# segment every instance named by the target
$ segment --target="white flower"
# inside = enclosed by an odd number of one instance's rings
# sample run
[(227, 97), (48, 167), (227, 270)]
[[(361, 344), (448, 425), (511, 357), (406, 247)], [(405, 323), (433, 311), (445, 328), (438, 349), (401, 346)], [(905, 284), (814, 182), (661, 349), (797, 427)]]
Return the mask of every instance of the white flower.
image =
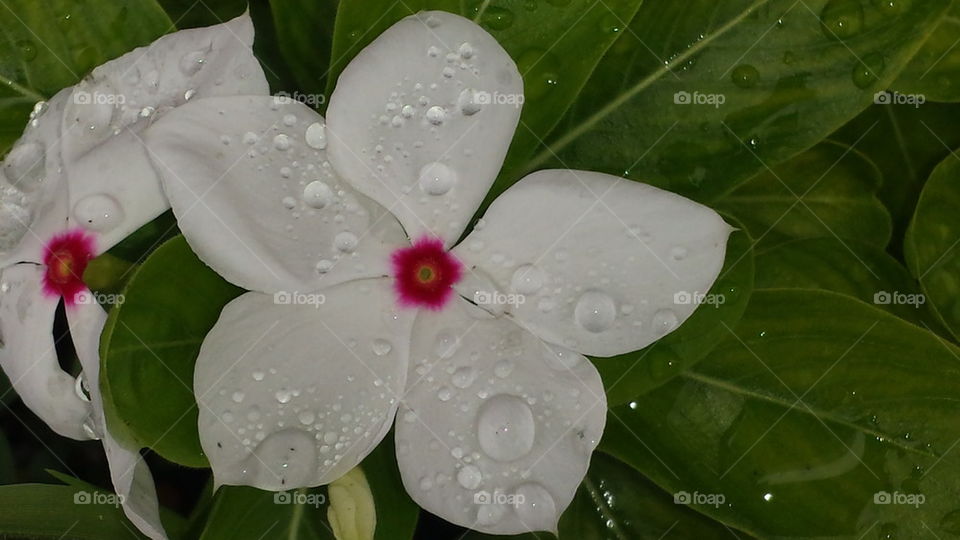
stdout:
[[(38, 104), (23, 135), (4, 160), (0, 188), (0, 364), (24, 403), (57, 433), (79, 440), (102, 439), (115, 489), (123, 497), (125, 513), (137, 527), (152, 538), (164, 538), (152, 477), (137, 450), (119, 443), (107, 429), (99, 385), (99, 338), (107, 316), (81, 279), (88, 262), (170, 207), (140, 137), (150, 123), (194, 97), (268, 93), (268, 85), (252, 52), (253, 25), (246, 15), (225, 24), (209, 28), (176, 32), (100, 66), (76, 86), (62, 90), (47, 102)], [(52, 328), (55, 312), (61, 300), (66, 306), (66, 315), (83, 371), (82, 384), (59, 367)]]
[(396, 423), (397, 459), (407, 491), (422, 507), (455, 523), (494, 534), (553, 529), (585, 474), (604, 427), (607, 404), (598, 371), (582, 355), (610, 356), (640, 349), (679, 326), (696, 307), (672, 301), (677, 291), (707, 291), (720, 272), (730, 227), (710, 209), (652, 187), (603, 174), (568, 170), (539, 171), (521, 180), (493, 202), (482, 221), (458, 243), (499, 170), (520, 115), (523, 82), (512, 60), (490, 35), (468, 19), (432, 11), (401, 20), (361, 51), (340, 77), (329, 105), (327, 122), (308, 107), (282, 98), (238, 97), (198, 100), (168, 114), (145, 134), (180, 227), (199, 257), (229, 280), (252, 291), (230, 303), (202, 345), (193, 386), (200, 406), (199, 434), (217, 483), (281, 490), (330, 483), (358, 464)]

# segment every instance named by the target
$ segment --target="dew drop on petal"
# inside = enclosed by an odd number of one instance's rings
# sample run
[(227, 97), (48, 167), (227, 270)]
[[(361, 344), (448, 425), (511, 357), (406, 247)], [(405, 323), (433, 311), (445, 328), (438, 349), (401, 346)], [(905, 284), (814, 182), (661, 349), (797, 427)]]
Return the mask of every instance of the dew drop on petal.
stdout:
[(453, 187), (457, 180), (456, 172), (445, 164), (438, 162), (431, 162), (421, 168), (418, 182), (421, 190), (426, 194), (437, 196), (446, 194)]
[(374, 353), (378, 356), (383, 356), (390, 353), (392, 349), (392, 344), (388, 340), (380, 338), (372, 340), (372, 349)]
[(73, 206), (73, 216), (81, 226), (89, 230), (99, 232), (106, 232), (114, 229), (124, 218), (124, 213), (118, 201), (110, 195), (102, 194), (94, 194), (82, 198)]
[(438, 106), (432, 106), (427, 110), (426, 115), (427, 120), (434, 125), (438, 125), (442, 124), (446, 117), (446, 112), (442, 107)]
[(451, 380), (454, 386), (463, 389), (467, 388), (472, 385), (477, 375), (476, 371), (471, 367), (466, 366), (458, 369), (452, 375)]
[(530, 483), (519, 486), (515, 492), (517, 500), (523, 500), (524, 504), (516, 504), (516, 511), (520, 521), (532, 530), (550, 530), (555, 529), (557, 514), (556, 502), (547, 490), (541, 485), (537, 483)]
[(452, 331), (446, 330), (441, 332), (437, 335), (434, 347), (434, 353), (441, 359), (447, 359), (453, 356), (460, 347), (460, 340)]
[(457, 476), (457, 481), (463, 488), (471, 490), (476, 489), (482, 483), (482, 473), (476, 466), (470, 465), (466, 465), (459, 470)]
[(317, 180), (309, 183), (304, 189), (303, 196), (304, 202), (309, 206), (316, 209), (321, 209), (325, 207), (332, 201), (333, 193), (331, 189), (325, 182)]
[(313, 122), (307, 129), (305, 135), (305, 141), (311, 148), (319, 150), (325, 149), (327, 144), (325, 125), (318, 122)]
[(607, 294), (599, 291), (591, 290), (583, 293), (578, 300), (574, 310), (574, 315), (576, 323), (589, 332), (598, 333), (609, 329), (615, 321), (617, 310), (614, 300)]
[(498, 461), (512, 461), (525, 455), (532, 449), (535, 436), (535, 424), (532, 412), (526, 402), (516, 396), (505, 394), (499, 394), (490, 398), (481, 405), (477, 422), (477, 434), (480, 447), (487, 456)]
[(652, 326), (654, 331), (659, 335), (663, 335), (673, 330), (678, 325), (678, 319), (676, 314), (670, 309), (661, 309), (654, 314)]
[(353, 233), (346, 231), (337, 234), (334, 240), (335, 247), (341, 252), (350, 253), (356, 249), (358, 242), (358, 238)]
[(544, 285), (546, 280), (544, 272), (534, 265), (528, 264), (519, 267), (514, 271), (511, 281), (511, 288), (516, 292), (522, 294), (533, 294), (540, 290)]
[(291, 146), (290, 140), (288, 136), (284, 134), (279, 134), (274, 137), (273, 142), (274, 146), (277, 150), (284, 151), (288, 150)]

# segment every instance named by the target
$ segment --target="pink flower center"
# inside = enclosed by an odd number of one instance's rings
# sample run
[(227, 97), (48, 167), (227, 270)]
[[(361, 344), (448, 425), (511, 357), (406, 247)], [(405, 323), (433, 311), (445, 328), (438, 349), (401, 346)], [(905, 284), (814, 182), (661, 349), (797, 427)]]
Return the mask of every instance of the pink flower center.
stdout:
[(82, 276), (94, 254), (94, 239), (81, 230), (77, 229), (54, 236), (45, 246), (43, 261), (46, 267), (43, 283), (44, 292), (50, 296), (58, 296), (63, 298), (66, 304), (72, 306), (75, 302), (76, 295), (86, 289)]
[(454, 256), (444, 249), (442, 241), (436, 238), (425, 236), (413, 242), (413, 246), (397, 249), (392, 255), (392, 265), (398, 304), (403, 307), (423, 307), (433, 310), (441, 310), (454, 294), (453, 286), (463, 277), (463, 265)]

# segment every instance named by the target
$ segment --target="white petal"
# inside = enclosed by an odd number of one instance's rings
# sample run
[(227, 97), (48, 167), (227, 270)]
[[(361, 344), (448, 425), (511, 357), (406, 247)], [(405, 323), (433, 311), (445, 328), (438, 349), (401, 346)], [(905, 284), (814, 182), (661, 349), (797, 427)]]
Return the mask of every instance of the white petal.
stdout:
[(288, 297), (248, 293), (228, 304), (203, 344), (196, 366), (194, 388), (200, 408), (199, 427), (201, 444), (211, 464), (217, 485), (248, 485), (272, 491), (327, 484), (356, 466), (376, 445), (389, 429), (405, 382), (412, 315), (395, 313), (389, 279), (350, 281), (324, 291), (322, 295)]
[(502, 308), (539, 337), (588, 355), (611, 356), (643, 348), (679, 326), (698, 306), (685, 298), (706, 294), (722, 268), (730, 227), (711, 209), (679, 196), (650, 186), (600, 173), (564, 170), (545, 170), (527, 176), (495, 200), (475, 229), (454, 252), (481, 279), (460, 291), (486, 308)]
[(92, 438), (84, 425), (91, 413), (90, 405), (77, 394), (75, 378), (62, 370), (58, 363), (53, 332), (54, 317), (60, 298), (46, 297), (42, 292), (43, 267), (31, 264), (22, 264), (3, 269), (0, 279), (0, 364), (18, 395), (30, 409), (60, 435), (80, 440)]
[(108, 462), (111, 477), (116, 493), (122, 496), (122, 507), (127, 517), (139, 530), (152, 539), (165, 539), (166, 535), (159, 517), (159, 505), (152, 476), (149, 469), (136, 448), (128, 448), (112, 437), (107, 429), (99, 383), (99, 370), (100, 364), (99, 349), (100, 337), (108, 314), (95, 302), (78, 304), (67, 311), (67, 317), (74, 346), (83, 369), (84, 381), (88, 390), (93, 410), (94, 430), (102, 440)]
[(245, 14), (225, 24), (176, 32), (162, 37), (150, 45), (136, 49), (93, 70), (92, 74), (75, 86), (63, 117), (63, 158), (69, 181), (72, 219), (100, 235), (99, 243), (106, 249), (162, 213), (168, 206), (139, 134), (153, 121), (191, 99), (215, 96), (268, 94), (269, 88), (260, 66), (252, 52), (253, 28), (249, 15)]
[(354, 191), (333, 173), (324, 150), (316, 148), (316, 131), (324, 119), (304, 105), (288, 99), (265, 97), (231, 97), (196, 101), (169, 114), (146, 133), (148, 140), (180, 227), (197, 255), (225, 278), (242, 287), (263, 292), (288, 291), (311, 291), (355, 278), (387, 275), (390, 251), (406, 243), (405, 234), (396, 219), (377, 204)]
[(415, 501), (427, 510), (457, 524), (492, 534), (513, 534), (537, 530), (556, 531), (559, 516), (570, 503), (587, 470), (591, 454), (598, 443), (605, 425), (606, 401), (600, 378), (595, 368), (582, 355), (547, 344), (505, 318), (493, 318), (481, 310), (461, 300), (442, 313), (422, 312), (414, 325), (408, 385), (396, 424), (397, 455), (404, 485)]
[(489, 34), (472, 22), (456, 15), (437, 11), (417, 14), (397, 22), (358, 54), (340, 75), (328, 109), (330, 157), (337, 170), (360, 190), (396, 214), (412, 238), (428, 232), (445, 239), (448, 247), (458, 238), (487, 193), (500, 168), (519, 118), (522, 99), (522, 80), (511, 58)]
[(68, 89), (57, 94), (47, 102), (38, 104), (22, 136), (6, 156), (0, 174), (0, 268), (21, 262), (41, 263), (44, 243), (66, 227), (68, 208), (68, 191), (64, 183), (63, 166), (60, 154), (60, 123), (65, 105), (71, 96)]

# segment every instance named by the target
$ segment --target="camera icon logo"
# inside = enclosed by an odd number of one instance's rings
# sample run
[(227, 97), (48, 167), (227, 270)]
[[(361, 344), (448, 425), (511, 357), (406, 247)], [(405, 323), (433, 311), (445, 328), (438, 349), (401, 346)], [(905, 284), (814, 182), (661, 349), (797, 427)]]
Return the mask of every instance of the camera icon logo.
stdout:
[(679, 291), (674, 294), (673, 300), (675, 305), (688, 305), (692, 303), (693, 299), (692, 294), (686, 291)]
[(284, 291), (280, 291), (275, 293), (274, 294), (274, 304), (279, 305), (290, 305), (292, 302), (292, 297), (291, 293)]
[(892, 301), (892, 296), (889, 292), (885, 291), (880, 291), (875, 293), (873, 298), (874, 304), (879, 305), (890, 305)]
[(475, 493), (473, 497), (474, 501), (474, 504), (480, 505), (484, 505), (491, 504), (492, 500), (490, 493), (484, 490), (482, 490)]
[(489, 291), (476, 291), (474, 295), (474, 300), (476, 304), (481, 305), (488, 305), (493, 304), (493, 294)]
[(92, 97), (91, 93), (83, 90), (76, 90), (73, 95), (73, 100), (75, 104), (80, 105), (88, 105), (92, 103)]
[(91, 493), (84, 491), (80, 491), (75, 493), (73, 498), (74, 504), (83, 505), (87, 505), (92, 503), (92, 497)]
[(892, 503), (892, 495), (888, 492), (884, 491), (880, 491), (874, 494), (874, 503), (880, 505), (887, 505)]
[(685, 91), (679, 91), (674, 94), (674, 103), (680, 105), (684, 105), (689, 104), (693, 101), (690, 93)]
[(677, 504), (687, 505), (691, 504), (692, 500), (691, 494), (685, 491), (681, 491), (674, 494), (674, 503)]
[(288, 505), (293, 503), (291, 492), (284, 491), (274, 493), (274, 504), (281, 505)]
[(874, 103), (878, 105), (884, 105), (892, 103), (892, 96), (889, 92), (885, 91), (878, 91), (874, 96)]

